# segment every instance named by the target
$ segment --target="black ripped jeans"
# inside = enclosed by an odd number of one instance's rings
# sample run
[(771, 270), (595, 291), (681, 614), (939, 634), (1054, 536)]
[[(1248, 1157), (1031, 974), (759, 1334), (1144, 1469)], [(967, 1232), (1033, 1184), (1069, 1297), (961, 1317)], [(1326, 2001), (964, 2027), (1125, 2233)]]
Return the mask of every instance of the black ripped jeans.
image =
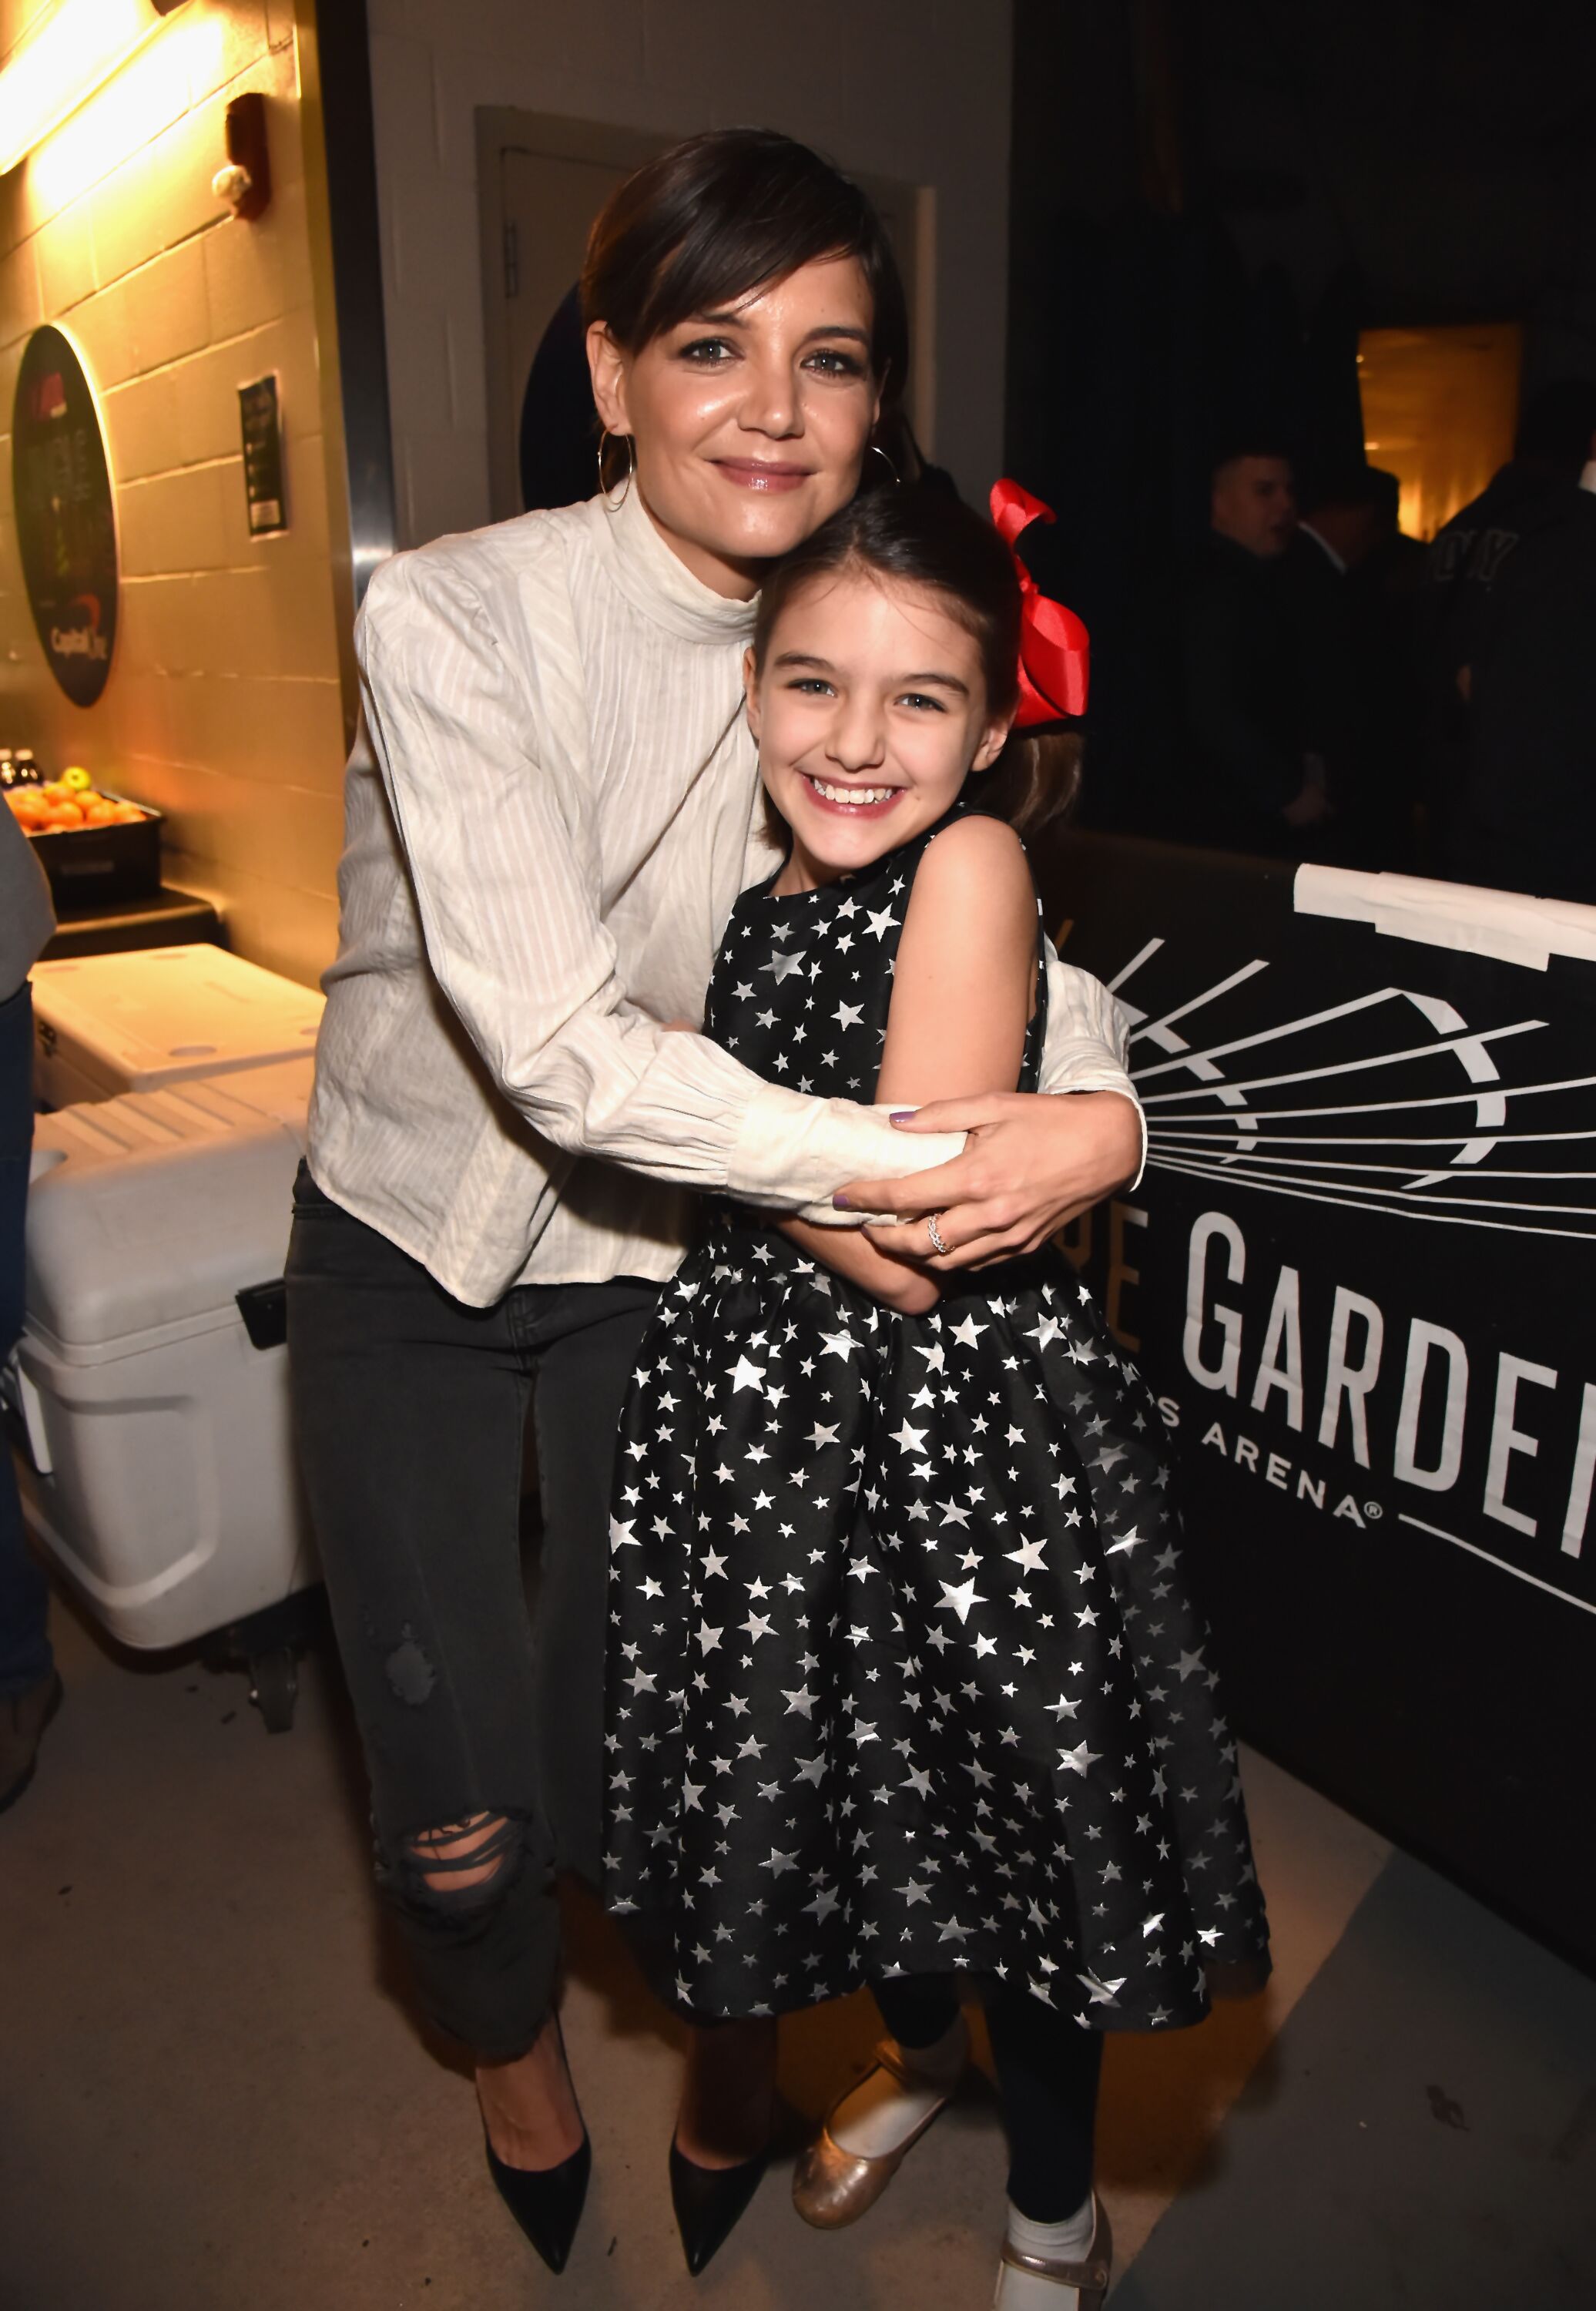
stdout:
[[(486, 1311), (456, 1302), (414, 1260), (324, 1195), (301, 1166), (287, 1271), (290, 1357), (297, 1439), (341, 1652), (371, 1773), (379, 1881), (401, 1922), (429, 2017), (484, 2060), (510, 2061), (528, 2049), (548, 2010), (560, 1941), (554, 1873), (567, 1868), (596, 1881), (600, 1857), (608, 1522), (612, 1461), (625, 1386), (658, 1288), (643, 1281), (514, 1288)], [(536, 1426), (544, 1529), (536, 1630), (526, 1611), (518, 1539), (523, 1438), (529, 1401)], [(488, 1834), (465, 1864), (439, 1863), (437, 1835), (469, 1824)]]

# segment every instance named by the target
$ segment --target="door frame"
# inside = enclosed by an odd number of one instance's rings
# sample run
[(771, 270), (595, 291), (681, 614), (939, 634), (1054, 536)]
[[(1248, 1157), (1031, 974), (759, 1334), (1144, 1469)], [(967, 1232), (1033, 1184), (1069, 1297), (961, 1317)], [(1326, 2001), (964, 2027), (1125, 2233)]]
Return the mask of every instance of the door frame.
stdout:
[(528, 112), (518, 108), (491, 106), (475, 109), (491, 510), (496, 521), (522, 512), (518, 450), (519, 406), (511, 406), (512, 392), (507, 372), (507, 336), (504, 292), (505, 222), (501, 155), (507, 150), (525, 150), (554, 159), (589, 161), (627, 170), (636, 168), (678, 139), (667, 133), (640, 131), (582, 119)]

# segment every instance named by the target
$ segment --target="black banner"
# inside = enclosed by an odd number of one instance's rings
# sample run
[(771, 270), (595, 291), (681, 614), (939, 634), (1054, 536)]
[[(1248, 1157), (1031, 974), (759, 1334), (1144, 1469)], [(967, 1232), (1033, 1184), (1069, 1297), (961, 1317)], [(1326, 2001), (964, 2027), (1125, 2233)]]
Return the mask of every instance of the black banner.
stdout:
[(1596, 1220), (1596, 910), (1077, 834), (1042, 866), (1049, 920), (1066, 956), (1109, 982), (1133, 1018), (1132, 1068), (1149, 1118), (1152, 1156), (1141, 1186), (1091, 1216), (1073, 1249), (1159, 1398), (1180, 1469), (1196, 1578), (1214, 1619), (1239, 1731), (1280, 1761), (1587, 1965), (1596, 1962), (1596, 1881), (1588, 1855), (1596, 1670), (1596, 1347), (1589, 1320)]
[(98, 700), (109, 677), (114, 649), (118, 610), (118, 566), (113, 498), (107, 460), (92, 392), (70, 341), (54, 327), (44, 327), (29, 338), (21, 359), (13, 407), (13, 481), (20, 555), (30, 603), (47, 662), (59, 686), (74, 703), (86, 707)]

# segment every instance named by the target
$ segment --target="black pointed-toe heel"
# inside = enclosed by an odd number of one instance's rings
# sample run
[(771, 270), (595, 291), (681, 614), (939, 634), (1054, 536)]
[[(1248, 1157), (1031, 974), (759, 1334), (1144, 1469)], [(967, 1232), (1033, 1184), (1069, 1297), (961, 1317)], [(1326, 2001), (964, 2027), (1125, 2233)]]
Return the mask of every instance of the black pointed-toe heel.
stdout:
[(558, 2275), (565, 2267), (583, 2210), (591, 2170), (591, 2144), (585, 2130), (580, 2148), (560, 2165), (546, 2170), (533, 2171), (509, 2167), (497, 2157), (489, 2141), (486, 2145), (488, 2168), (500, 2194), (519, 2227), (549, 2269)]
[(729, 2168), (708, 2169), (685, 2157), (673, 2136), (669, 2152), (669, 2181), (674, 2211), (689, 2272), (695, 2277), (701, 2273), (733, 2230), (754, 2197), (771, 2157), (768, 2149)]

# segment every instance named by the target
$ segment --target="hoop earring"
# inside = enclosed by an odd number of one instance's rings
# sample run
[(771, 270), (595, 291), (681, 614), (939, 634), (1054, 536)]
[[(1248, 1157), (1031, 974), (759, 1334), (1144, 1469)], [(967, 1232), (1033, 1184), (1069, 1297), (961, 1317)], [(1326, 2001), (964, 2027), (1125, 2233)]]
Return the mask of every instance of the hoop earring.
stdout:
[[(618, 512), (629, 496), (636, 471), (636, 461), (633, 437), (630, 435), (617, 436), (606, 428), (602, 431), (597, 455), (598, 493), (605, 501), (606, 509), (612, 515)], [(628, 458), (627, 472), (618, 497), (611, 497), (611, 486), (605, 474), (605, 449), (610, 441), (617, 439), (625, 440)]]
[(901, 476), (897, 468), (888, 454), (879, 444), (871, 443), (870, 453), (881, 458), (885, 466), (894, 486), (901, 484)]

